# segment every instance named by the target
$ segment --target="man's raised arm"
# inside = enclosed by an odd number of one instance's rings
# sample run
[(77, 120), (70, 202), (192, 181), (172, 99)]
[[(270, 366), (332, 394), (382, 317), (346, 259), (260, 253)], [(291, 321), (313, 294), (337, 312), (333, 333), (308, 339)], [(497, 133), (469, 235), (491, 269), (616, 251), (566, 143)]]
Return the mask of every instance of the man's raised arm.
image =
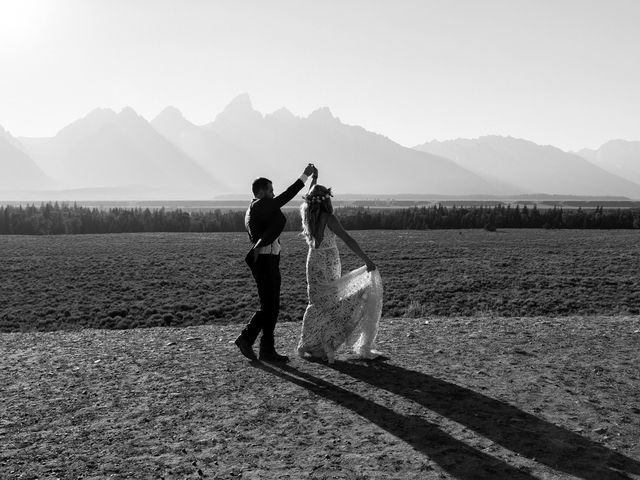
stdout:
[(302, 190), (306, 181), (311, 174), (316, 170), (313, 164), (309, 163), (305, 169), (302, 175), (289, 187), (282, 193), (274, 198), (274, 200), (279, 208), (283, 207), (286, 204), (294, 198), (296, 194)]

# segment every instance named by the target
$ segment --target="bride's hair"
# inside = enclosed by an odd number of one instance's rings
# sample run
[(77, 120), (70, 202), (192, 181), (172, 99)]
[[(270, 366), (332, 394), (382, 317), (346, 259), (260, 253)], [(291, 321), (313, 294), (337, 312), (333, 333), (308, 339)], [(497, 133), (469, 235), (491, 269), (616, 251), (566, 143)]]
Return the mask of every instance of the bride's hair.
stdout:
[(300, 212), (302, 223), (302, 234), (305, 238), (308, 244), (313, 247), (317, 247), (323, 238), (318, 238), (318, 234), (323, 233), (318, 231), (320, 226), (319, 223), (322, 212), (333, 213), (333, 206), (331, 202), (332, 193), (330, 188), (327, 188), (321, 185), (316, 184), (310, 190), (307, 195), (303, 196), (304, 201), (300, 208)]

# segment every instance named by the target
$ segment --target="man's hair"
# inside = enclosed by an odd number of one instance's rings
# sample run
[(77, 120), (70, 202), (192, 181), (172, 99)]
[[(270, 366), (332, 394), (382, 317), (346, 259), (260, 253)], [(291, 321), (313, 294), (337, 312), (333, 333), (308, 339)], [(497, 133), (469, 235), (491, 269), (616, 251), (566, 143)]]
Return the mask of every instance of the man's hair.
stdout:
[(257, 195), (260, 191), (268, 189), (269, 184), (273, 183), (268, 179), (263, 177), (259, 178), (255, 179), (252, 184), (252, 191), (254, 195)]

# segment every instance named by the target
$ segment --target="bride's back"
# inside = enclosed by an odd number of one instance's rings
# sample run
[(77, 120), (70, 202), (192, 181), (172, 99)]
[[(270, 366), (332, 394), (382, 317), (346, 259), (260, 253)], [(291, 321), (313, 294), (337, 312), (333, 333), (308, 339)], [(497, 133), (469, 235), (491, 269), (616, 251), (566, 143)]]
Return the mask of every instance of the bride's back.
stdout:
[(322, 244), (325, 237), (325, 232), (327, 224), (327, 213), (321, 212), (320, 216), (318, 217), (313, 239), (313, 248), (318, 249)]

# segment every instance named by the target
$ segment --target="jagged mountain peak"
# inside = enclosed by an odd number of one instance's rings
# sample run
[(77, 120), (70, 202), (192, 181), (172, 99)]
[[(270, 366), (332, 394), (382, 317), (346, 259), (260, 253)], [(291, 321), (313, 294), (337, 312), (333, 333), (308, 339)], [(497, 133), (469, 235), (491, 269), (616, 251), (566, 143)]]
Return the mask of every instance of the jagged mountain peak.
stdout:
[(102, 125), (107, 123), (116, 122), (119, 120), (137, 120), (142, 118), (132, 107), (126, 106), (118, 112), (110, 108), (96, 108), (90, 111), (87, 115), (72, 123), (71, 125), (78, 124), (87, 124)]
[(88, 113), (86, 116), (76, 121), (64, 128), (58, 133), (58, 137), (67, 137), (72, 136), (76, 138), (89, 134), (101, 131), (106, 127), (110, 125), (118, 125), (125, 129), (144, 127), (148, 122), (131, 107), (124, 107), (118, 113), (110, 108), (97, 108)]
[(128, 106), (127, 106), (123, 108), (122, 108), (118, 115), (121, 117), (128, 118), (139, 118), (140, 116), (132, 107)]
[(114, 123), (115, 123), (124, 129), (131, 129), (137, 131), (144, 130), (152, 128), (151, 127), (148, 121), (134, 110), (133, 108), (129, 107), (124, 107), (117, 115)]
[(186, 120), (182, 112), (176, 107), (171, 105), (166, 107), (154, 118), (152, 122), (160, 119), (163, 120)]
[(172, 132), (182, 133), (183, 131), (197, 130), (198, 127), (185, 118), (181, 111), (177, 108), (173, 106), (169, 106), (165, 108), (151, 121), (151, 125), (161, 133), (171, 138)]
[(339, 124), (339, 119), (333, 115), (329, 107), (323, 107), (313, 111), (308, 117), (308, 120), (316, 122), (329, 123), (338, 122)]
[(250, 97), (246, 92), (235, 97), (225, 108), (223, 112), (257, 112), (253, 107)]
[(632, 141), (621, 139), (613, 139), (603, 144), (600, 148), (600, 150), (611, 149), (615, 149), (632, 150), (640, 148), (640, 141)]
[(233, 98), (226, 108), (242, 108), (246, 109), (253, 110), (253, 108), (250, 96), (248, 93), (242, 93)]
[(299, 118), (286, 108), (283, 107), (264, 117), (280, 121), (291, 121)]
[(87, 134), (95, 131), (101, 128), (104, 124), (116, 121), (118, 115), (114, 110), (107, 108), (97, 108), (92, 110), (83, 117), (62, 128), (53, 139), (71, 138)]
[(4, 126), (0, 125), (0, 139), (5, 139), (8, 143), (21, 150), (23, 150), (23, 148), (19, 140), (12, 136), (10, 132), (3, 127)]
[(86, 120), (93, 121), (105, 121), (114, 119), (118, 115), (115, 111), (109, 108), (95, 108), (82, 118), (78, 121)]
[(94, 188), (108, 185), (117, 186), (134, 183), (142, 188), (166, 188), (168, 192), (209, 192), (220, 187), (219, 182), (192, 159), (174, 145), (131, 107), (124, 107), (117, 113), (110, 109), (96, 109), (63, 129), (51, 140), (41, 144), (31, 143), (31, 153), (64, 188)]
[(227, 105), (223, 111), (216, 116), (216, 122), (227, 122), (238, 123), (262, 120), (263, 116), (260, 112), (256, 111), (253, 107), (250, 98), (248, 94), (244, 93), (236, 97)]

